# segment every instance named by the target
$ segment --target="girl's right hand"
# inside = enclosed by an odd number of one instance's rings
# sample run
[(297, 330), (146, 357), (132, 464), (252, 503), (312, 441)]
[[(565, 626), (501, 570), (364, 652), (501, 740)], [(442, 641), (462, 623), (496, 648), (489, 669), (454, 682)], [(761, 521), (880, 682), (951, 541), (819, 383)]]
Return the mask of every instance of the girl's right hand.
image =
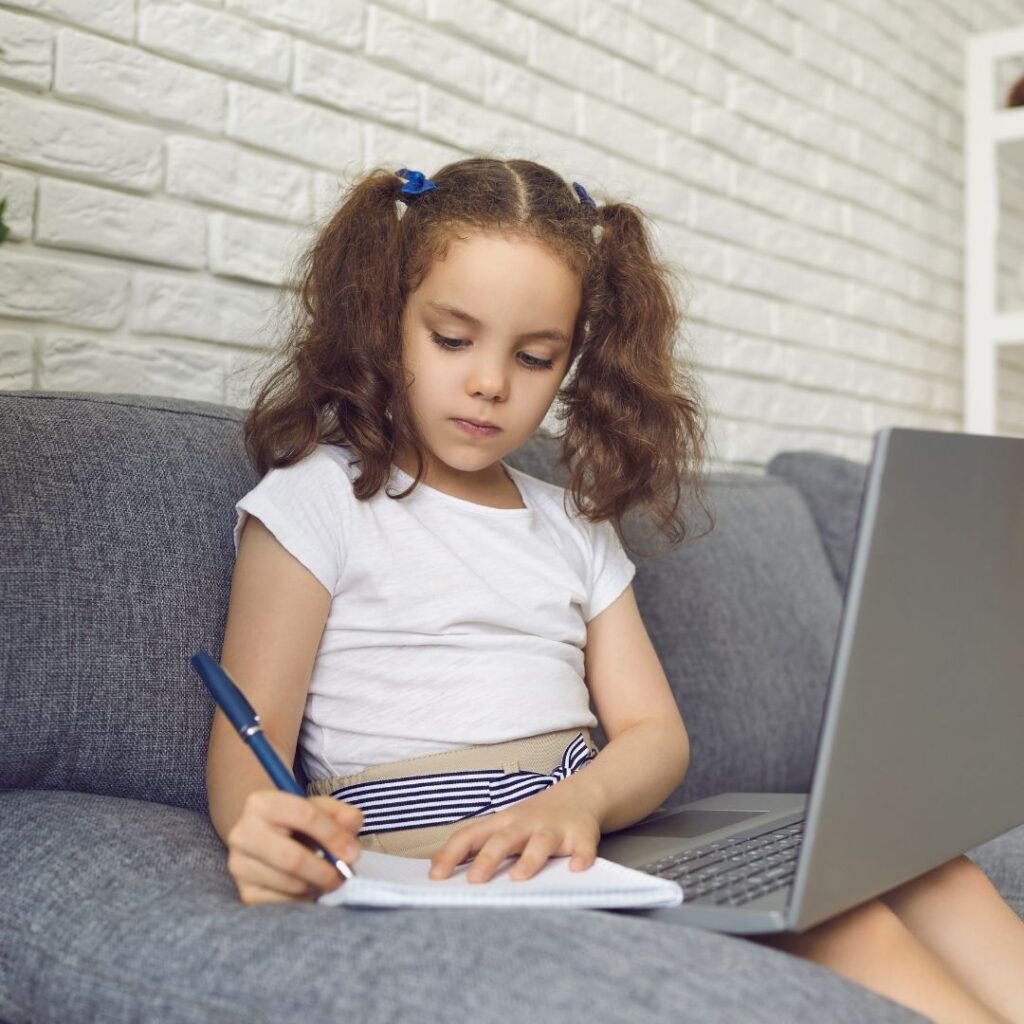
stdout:
[(328, 796), (303, 797), (277, 789), (251, 791), (246, 799), (241, 815), (227, 835), (228, 870), (234, 879), (243, 904), (298, 901), (315, 902), (323, 893), (334, 890), (346, 881), (337, 869), (312, 850), (314, 840), (339, 859), (351, 864), (357, 862), (360, 852), (357, 836), (363, 820), (362, 810)]

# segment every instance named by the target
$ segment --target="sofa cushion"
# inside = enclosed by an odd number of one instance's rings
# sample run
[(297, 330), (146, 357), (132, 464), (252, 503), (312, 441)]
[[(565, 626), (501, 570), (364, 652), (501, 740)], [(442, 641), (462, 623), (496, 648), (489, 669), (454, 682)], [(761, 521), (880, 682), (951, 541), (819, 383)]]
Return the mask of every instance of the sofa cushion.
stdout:
[[(180, 399), (132, 395), (49, 392), (0, 392), (0, 617), (7, 641), (0, 648), (5, 707), (0, 730), (0, 788), (64, 789), (157, 801), (206, 812), (205, 760), (213, 703), (187, 659), (199, 648), (219, 657), (233, 565), (234, 502), (258, 480), (244, 453), (240, 409)], [(636, 597), (691, 728), (694, 760), (681, 795), (692, 799), (722, 789), (806, 790), (838, 613), (837, 598), (812, 520), (796, 491), (776, 479), (737, 476), (713, 485), (721, 519), (712, 534), (659, 559), (638, 559)], [(555, 441), (536, 437), (508, 461), (563, 486)]]
[(691, 764), (683, 784), (664, 802), (667, 806), (727, 791), (808, 792), (810, 785), (841, 608), (840, 596), (808, 508), (790, 485), (772, 478), (719, 474), (709, 485), (708, 496), (715, 522), (712, 532), (646, 565), (642, 576), (638, 570), (635, 589), (646, 626), (675, 692), (691, 741)]
[(845, 595), (863, 494), (865, 489), (868, 466), (838, 456), (812, 451), (778, 453), (766, 466), (766, 473), (786, 480), (800, 492), (809, 508), (819, 532), (841, 593)]
[[(708, 501), (714, 522), (709, 533), (706, 516), (687, 496), (681, 507), (689, 539), (676, 549), (653, 558), (635, 556), (637, 571), (633, 586), (644, 623), (678, 701), (691, 741), (691, 763), (683, 784), (663, 802), (669, 806), (726, 791), (808, 792), (841, 609), (839, 592), (813, 518), (799, 490), (777, 477), (719, 472), (709, 479)], [(544, 439), (507, 459), (517, 467), (566, 487), (568, 474), (559, 462), (557, 443)], [(658, 550), (662, 540), (628, 523), (624, 537), (641, 550)], [(591, 729), (599, 747), (607, 742), (602, 729)]]
[(968, 856), (986, 873), (1000, 892), (1020, 916), (1024, 919), (1024, 824), (990, 840), (967, 852)]
[(0, 787), (66, 789), (144, 799), (205, 811), (205, 760), (213, 702), (188, 660), (199, 648), (219, 656), (233, 564), (234, 501), (257, 481), (243, 452), (239, 410), (184, 400), (111, 394), (1, 392), (0, 397), (0, 607), (0, 677), (4, 684), (4, 709), (0, 724)]
[(0, 903), (0, 1018), (13, 1024), (35, 1021), (159, 1021), (163, 1024), (282, 1022), (328, 1020), (498, 1023), (512, 1021), (557, 1021), (583, 1016), (593, 1022), (766, 1022), (917, 1022), (920, 1016), (809, 961), (738, 938), (610, 911), (531, 908), (410, 908), (379, 911), (304, 903), (243, 905), (225, 868), (224, 849), (205, 817), (189, 810), (94, 795), (56, 792), (0, 793), (0, 885), (7, 896)]

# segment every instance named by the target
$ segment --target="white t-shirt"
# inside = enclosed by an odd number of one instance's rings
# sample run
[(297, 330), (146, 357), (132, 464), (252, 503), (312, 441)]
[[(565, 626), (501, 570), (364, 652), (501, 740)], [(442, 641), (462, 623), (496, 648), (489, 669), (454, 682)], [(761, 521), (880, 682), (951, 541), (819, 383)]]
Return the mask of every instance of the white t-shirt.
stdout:
[[(271, 469), (236, 505), (235, 552), (247, 514), (254, 514), (333, 596), (315, 661), (298, 741), (303, 769), (310, 779), (355, 774), (371, 766), (474, 745), (502, 742), (556, 730), (597, 725), (584, 679), (585, 624), (619, 597), (636, 573), (610, 522), (596, 524), (564, 510), (565, 489), (505, 465), (528, 507), (499, 510), (461, 499), (420, 483), (410, 496), (396, 501), (381, 490), (366, 502), (356, 499), (352, 484), (361, 472), (354, 449), (320, 443), (314, 452), (293, 465)], [(404, 491), (413, 478), (394, 464), (386, 491)]]

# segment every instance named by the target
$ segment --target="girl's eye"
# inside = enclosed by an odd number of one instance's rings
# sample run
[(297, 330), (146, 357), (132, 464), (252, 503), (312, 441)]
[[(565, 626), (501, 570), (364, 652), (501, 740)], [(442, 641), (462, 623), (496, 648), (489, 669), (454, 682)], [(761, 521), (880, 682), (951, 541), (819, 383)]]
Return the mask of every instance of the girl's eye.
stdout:
[[(454, 339), (439, 335), (435, 331), (430, 331), (431, 339), (445, 351), (458, 351), (463, 343), (462, 339)], [(530, 369), (539, 370), (552, 369), (554, 360), (540, 360), (523, 353), (525, 366)]]

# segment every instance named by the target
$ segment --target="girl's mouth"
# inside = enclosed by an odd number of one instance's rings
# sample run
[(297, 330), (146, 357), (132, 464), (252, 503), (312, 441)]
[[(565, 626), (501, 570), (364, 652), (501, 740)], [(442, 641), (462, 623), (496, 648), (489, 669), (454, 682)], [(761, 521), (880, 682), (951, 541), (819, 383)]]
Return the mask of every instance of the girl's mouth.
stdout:
[(458, 427), (471, 436), (482, 437), (486, 437), (494, 435), (501, 431), (499, 427), (484, 427), (478, 426), (467, 421), (455, 418), (454, 421)]

